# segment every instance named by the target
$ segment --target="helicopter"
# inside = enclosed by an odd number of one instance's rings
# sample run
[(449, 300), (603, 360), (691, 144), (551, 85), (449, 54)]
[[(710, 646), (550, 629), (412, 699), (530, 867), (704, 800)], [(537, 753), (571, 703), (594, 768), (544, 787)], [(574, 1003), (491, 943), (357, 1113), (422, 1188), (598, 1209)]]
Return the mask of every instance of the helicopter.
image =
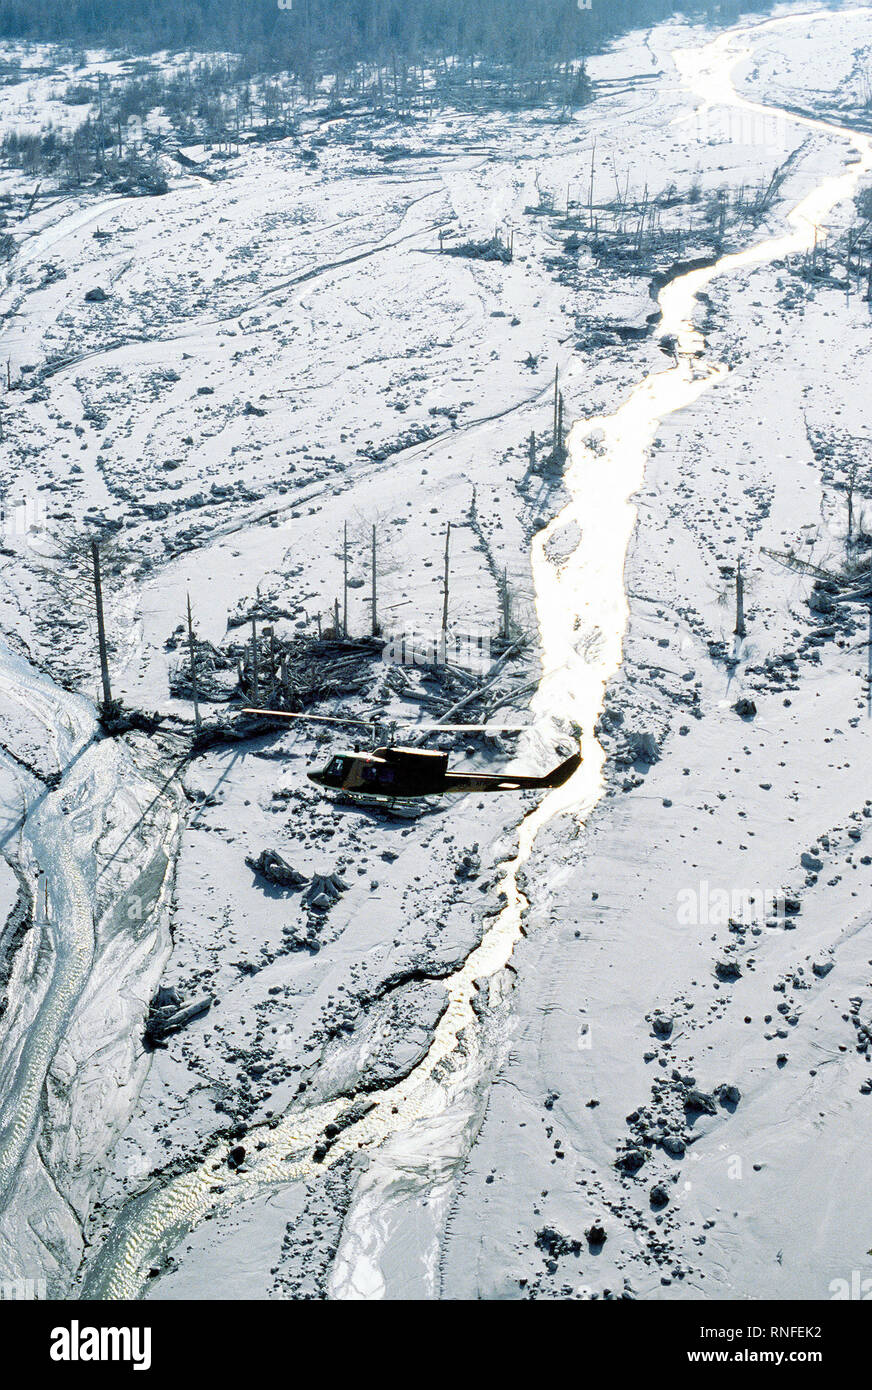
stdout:
[[(581, 765), (582, 755), (578, 750), (544, 776), (508, 774), (459, 773), (448, 768), (448, 752), (390, 745), (378, 747), (368, 753), (357, 750), (336, 753), (322, 770), (306, 774), (310, 781), (322, 788), (338, 792), (357, 800), (406, 801), (442, 796), (447, 793), (548, 790), (563, 786)], [(285, 720), (345, 725), (372, 730), (375, 725), (363, 721), (249, 708), (241, 712), (246, 715)], [(486, 725), (457, 725), (435, 724), (423, 729), (444, 732), (498, 732)], [(511, 726), (511, 731), (520, 731), (527, 726)], [(505, 725), (499, 732), (510, 731)]]

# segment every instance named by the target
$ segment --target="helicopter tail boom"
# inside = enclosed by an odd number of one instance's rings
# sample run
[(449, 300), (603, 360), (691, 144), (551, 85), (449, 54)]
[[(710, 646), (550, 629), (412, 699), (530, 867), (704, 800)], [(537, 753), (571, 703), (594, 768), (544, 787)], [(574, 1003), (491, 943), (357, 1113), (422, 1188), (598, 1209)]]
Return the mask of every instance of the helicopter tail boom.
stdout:
[(563, 786), (578, 769), (583, 761), (580, 752), (576, 752), (549, 773), (540, 777), (506, 774), (502, 775), (484, 774), (479, 775), (448, 772), (445, 776), (445, 792), (452, 792), (543, 789), (553, 789)]

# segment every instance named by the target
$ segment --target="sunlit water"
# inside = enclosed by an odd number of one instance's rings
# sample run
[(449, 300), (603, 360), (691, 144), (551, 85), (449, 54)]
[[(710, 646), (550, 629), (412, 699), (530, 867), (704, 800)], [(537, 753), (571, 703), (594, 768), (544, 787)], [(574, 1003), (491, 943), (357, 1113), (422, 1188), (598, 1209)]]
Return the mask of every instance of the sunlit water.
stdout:
[[(428, 1054), (407, 1079), (377, 1095), (371, 1113), (343, 1133), (330, 1157), (377, 1146), (415, 1124), (442, 1113), (464, 1087), (474, 1085), (481, 1071), (476, 1019), (472, 1007), (476, 979), (496, 976), (508, 964), (520, 936), (526, 903), (518, 881), (542, 828), (566, 813), (583, 823), (602, 795), (604, 754), (594, 735), (606, 685), (620, 667), (628, 610), (624, 584), (625, 557), (637, 514), (632, 499), (643, 483), (648, 453), (661, 420), (687, 407), (728, 373), (725, 366), (703, 362), (704, 341), (691, 323), (696, 297), (714, 278), (807, 250), (828, 214), (855, 191), (859, 178), (872, 167), (872, 144), (867, 136), (824, 122), (784, 113), (784, 120), (848, 143), (858, 156), (843, 173), (826, 178), (786, 216), (787, 232), (677, 278), (660, 292), (661, 334), (677, 341), (676, 365), (647, 375), (614, 414), (582, 421), (572, 430), (565, 484), (571, 501), (533, 543), (532, 560), (544, 672), (532, 707), (541, 720), (573, 721), (583, 731), (584, 764), (565, 786), (547, 795), (520, 825), (518, 854), (505, 868), (500, 888), (506, 904), (464, 966), (447, 983), (450, 999)], [(217, 1149), (198, 1168), (129, 1202), (92, 1267), (85, 1288), (86, 1296), (135, 1298), (149, 1269), (208, 1211), (235, 1204), (270, 1186), (314, 1173), (312, 1150), (325, 1126), (349, 1105), (339, 1101), (289, 1112), (277, 1127), (248, 1133), (246, 1170), (228, 1180), (225, 1145)], [(700, 50), (681, 50), (674, 55), (683, 83), (707, 105), (720, 104), (769, 118), (775, 109), (742, 98), (733, 90), (732, 69), (749, 50), (741, 47), (758, 30), (813, 22), (803, 14), (724, 34)], [(558, 567), (546, 557), (549, 538), (572, 523), (582, 534), (575, 552)]]

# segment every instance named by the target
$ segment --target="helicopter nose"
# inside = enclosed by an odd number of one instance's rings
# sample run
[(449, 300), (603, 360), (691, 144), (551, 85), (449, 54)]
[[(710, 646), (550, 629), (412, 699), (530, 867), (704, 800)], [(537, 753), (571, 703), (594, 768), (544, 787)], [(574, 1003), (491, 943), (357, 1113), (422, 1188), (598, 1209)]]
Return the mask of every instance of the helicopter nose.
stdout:
[(325, 786), (323, 775), (317, 772), (311, 772), (307, 774), (308, 780), (320, 786)]

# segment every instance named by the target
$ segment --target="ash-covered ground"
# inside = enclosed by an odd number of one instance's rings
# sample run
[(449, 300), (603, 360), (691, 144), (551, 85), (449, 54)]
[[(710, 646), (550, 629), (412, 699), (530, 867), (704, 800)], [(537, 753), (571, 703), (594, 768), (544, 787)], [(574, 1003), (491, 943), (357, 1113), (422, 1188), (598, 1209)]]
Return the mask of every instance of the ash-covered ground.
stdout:
[[(3, 171), (5, 229), (17, 240), (1, 302), (11, 390), (3, 397), (4, 567), (0, 677), (4, 851), (0, 1049), (1, 1277), (44, 1280), (54, 1296), (826, 1298), (868, 1264), (860, 1161), (872, 1110), (868, 1028), (870, 843), (868, 606), (840, 601), (862, 584), (869, 475), (863, 376), (869, 341), (867, 178), (847, 184), (813, 248), (723, 267), (695, 302), (701, 361), (724, 369), (683, 409), (664, 412), (649, 450), (630, 550), (583, 592), (559, 591), (581, 682), (555, 683), (542, 564), (562, 572), (626, 501), (595, 421), (610, 418), (640, 383), (680, 368), (682, 344), (660, 332), (660, 288), (690, 268), (780, 237), (790, 210), (861, 157), (846, 138), (790, 120), (791, 109), (863, 130), (872, 27), (867, 13), (830, 12), (757, 28), (733, 77), (738, 91), (779, 111), (772, 121), (728, 103), (702, 108), (672, 53), (709, 44), (716, 34), (677, 24), (633, 35), (590, 64), (596, 99), (577, 113), (434, 113), (403, 124), (298, 115), (298, 136), (217, 153), (189, 141), (182, 164), (162, 153), (169, 192), (148, 198), (99, 189), (37, 197), (22, 172)], [(368, 634), (372, 527), (386, 652), (362, 652), (312, 699), (316, 712), (413, 724), (438, 718), (487, 684), (458, 717), (531, 724), (521, 736), (436, 736), (463, 769), (553, 766), (560, 741), (580, 729), (588, 781), (538, 832), (528, 863), (513, 863), (537, 794), (447, 798), (410, 819), (328, 802), (304, 777), (350, 737), (305, 726), (192, 750), (185, 619), (190, 593), (207, 720), (227, 720), (252, 616), (302, 662), (333, 618), (350, 536), (349, 633)], [(57, 97), (75, 74), (46, 48), (8, 51), (0, 111), (12, 126), (72, 117)], [(152, 720), (148, 731), (102, 729), (88, 539), (101, 536), (113, 695)], [(454, 669), (395, 660), (402, 634), (439, 635), (448, 521)], [(210, 1007), (152, 1049), (144, 1035), (157, 990)], [(570, 457), (550, 459), (554, 370), (563, 393)], [(277, 851), (303, 881), (279, 887), (250, 865)], [(510, 657), (497, 665), (505, 585), (511, 593)], [(738, 563), (745, 579), (746, 636), (734, 636)], [(846, 544), (848, 484), (854, 487), (854, 543)], [(91, 54), (87, 71), (118, 72), (117, 61)], [(468, 251), (513, 246), (511, 260)]]

